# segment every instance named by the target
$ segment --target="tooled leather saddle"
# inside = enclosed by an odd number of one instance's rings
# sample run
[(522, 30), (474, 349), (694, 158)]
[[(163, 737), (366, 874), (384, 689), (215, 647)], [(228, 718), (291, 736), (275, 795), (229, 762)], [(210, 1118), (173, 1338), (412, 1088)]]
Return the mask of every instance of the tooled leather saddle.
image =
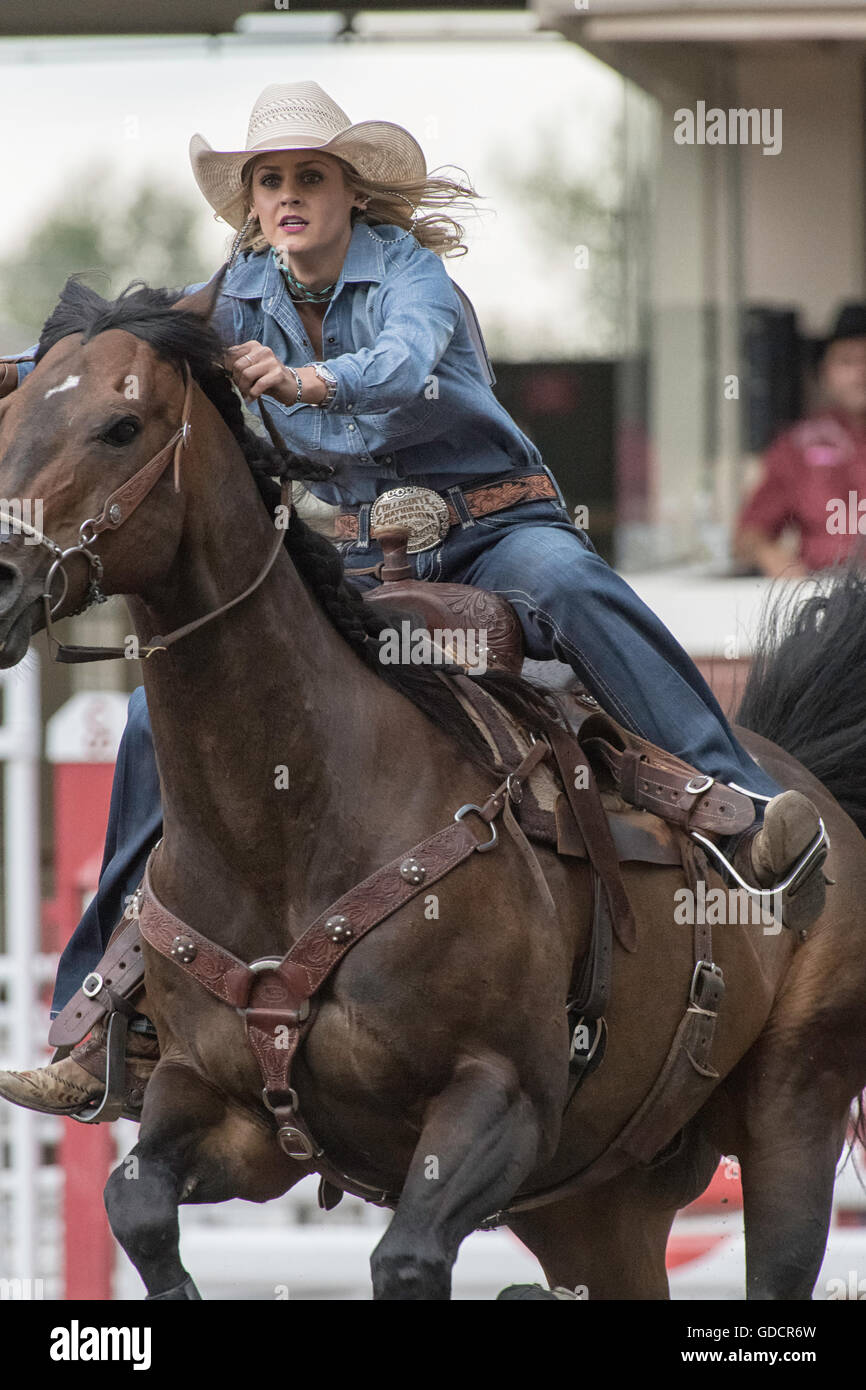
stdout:
[[(558, 707), (593, 763), (610, 811), (623, 819), (616, 832), (623, 850), (630, 847), (647, 862), (680, 862), (680, 854), (666, 828), (634, 815), (635, 809), (687, 830), (694, 828), (726, 836), (747, 828), (754, 820), (754, 806), (747, 796), (720, 785), (668, 752), (628, 732), (600, 708), (599, 702), (574, 679), (565, 698), (558, 699)], [(416, 624), (412, 631), (424, 629), (432, 641), (427, 656), (453, 675), (460, 666), (469, 676), (486, 672), (522, 673), (525, 653), (521, 624), (511, 604), (495, 593), (465, 585), (414, 580), (407, 556), (408, 529), (401, 527), (377, 528), (374, 534), (383, 551), (380, 586), (362, 593), (367, 603)], [(516, 724), (496, 702), (478, 694), (472, 681), (461, 681), (459, 698), (505, 769), (527, 750)], [(558, 818), (550, 768), (546, 765), (535, 770), (530, 781), (539, 794), (524, 796), (521, 824), (529, 837), (556, 846), (562, 854), (573, 841), (561, 811)], [(473, 633), (474, 641), (457, 642), (461, 633)], [(459, 654), (476, 658), (461, 663)]]

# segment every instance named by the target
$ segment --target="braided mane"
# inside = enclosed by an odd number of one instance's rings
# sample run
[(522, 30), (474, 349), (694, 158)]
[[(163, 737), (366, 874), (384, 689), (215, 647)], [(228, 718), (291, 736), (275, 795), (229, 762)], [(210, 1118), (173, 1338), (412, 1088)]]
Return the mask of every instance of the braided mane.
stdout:
[[(286, 450), (278, 452), (272, 443), (250, 430), (244, 418), (240, 397), (223, 362), (223, 345), (214, 329), (198, 314), (174, 307), (184, 292), (149, 287), (133, 280), (114, 301), (108, 301), (75, 277), (70, 277), (43, 328), (35, 360), (37, 364), (56, 343), (70, 334), (81, 333), (85, 342), (108, 329), (122, 329), (147, 342), (161, 358), (181, 368), (184, 362), (237, 441), (266, 506), (273, 515), (281, 497), (278, 479), (317, 480), (330, 476), (331, 470)], [(436, 724), (454, 737), (470, 761), (491, 771), (491, 751), (462, 707), (431, 667), (381, 663), (379, 659), (379, 635), (400, 616), (365, 603), (356, 589), (345, 581), (340, 555), (330, 541), (312, 529), (292, 510), (284, 541), (297, 571), (336, 629), (368, 667), (417, 706)], [(541, 717), (558, 717), (555, 699), (525, 679), (500, 672), (474, 678), (534, 728)]]

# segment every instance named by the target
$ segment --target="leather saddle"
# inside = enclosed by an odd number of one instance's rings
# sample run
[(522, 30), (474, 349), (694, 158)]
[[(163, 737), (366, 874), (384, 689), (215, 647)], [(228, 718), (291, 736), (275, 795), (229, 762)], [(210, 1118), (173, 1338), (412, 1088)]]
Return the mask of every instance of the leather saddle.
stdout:
[[(485, 643), (480, 668), (521, 674), (524, 658), (524, 645), (522, 629), (513, 607), (498, 595), (472, 586), (415, 580), (407, 558), (408, 529), (404, 527), (382, 528), (375, 529), (374, 535), (383, 552), (380, 587), (363, 593), (365, 601), (418, 619), (436, 644), (436, 634), (485, 634)], [(457, 654), (450, 648), (447, 636), (440, 650), (445, 664), (453, 663)], [(477, 640), (468, 643), (464, 639), (463, 650), (477, 655)]]
[[(675, 756), (622, 728), (575, 679), (556, 697), (560, 716), (578, 739), (593, 768), (621, 857), (648, 863), (680, 863), (681, 849), (669, 827), (729, 835), (748, 828), (755, 816), (751, 799), (709, 778)], [(432, 657), (453, 675), (455, 664), (471, 676), (473, 665), (461, 660), (453, 647), (484, 656), (474, 674), (505, 672), (519, 675), (524, 669), (523, 631), (513, 607), (500, 596), (471, 586), (414, 580), (407, 556), (408, 529), (402, 526), (374, 530), (383, 552), (380, 586), (362, 593), (365, 601), (410, 622), (413, 632), (423, 628), (432, 637)], [(550, 766), (543, 764), (533, 772), (518, 814), (527, 836), (567, 854), (580, 853), (579, 840)], [(518, 721), (474, 681), (457, 677), (459, 700), (489, 744), (497, 767), (508, 768), (525, 753), (529, 743)], [(472, 633), (476, 641), (458, 643), (459, 634)]]

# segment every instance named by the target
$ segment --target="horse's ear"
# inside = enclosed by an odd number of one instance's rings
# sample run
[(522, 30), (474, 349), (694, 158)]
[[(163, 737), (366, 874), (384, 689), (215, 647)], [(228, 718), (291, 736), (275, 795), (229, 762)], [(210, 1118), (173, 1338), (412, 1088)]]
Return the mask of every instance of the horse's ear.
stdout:
[(193, 313), (209, 321), (215, 309), (229, 264), (225, 262), (208, 283), (197, 290), (180, 298), (173, 306), (173, 308)]

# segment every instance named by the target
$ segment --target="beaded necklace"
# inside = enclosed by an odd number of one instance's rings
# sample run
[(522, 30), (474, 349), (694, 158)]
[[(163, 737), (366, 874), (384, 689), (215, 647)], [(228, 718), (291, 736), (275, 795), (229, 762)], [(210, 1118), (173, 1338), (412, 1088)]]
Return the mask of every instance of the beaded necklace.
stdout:
[(278, 255), (276, 248), (272, 247), (271, 252), (272, 258), (285, 278), (290, 295), (294, 298), (310, 303), (324, 303), (329, 301), (333, 296), (336, 286), (336, 281), (320, 290), (312, 290), (296, 279), (289, 268)]

